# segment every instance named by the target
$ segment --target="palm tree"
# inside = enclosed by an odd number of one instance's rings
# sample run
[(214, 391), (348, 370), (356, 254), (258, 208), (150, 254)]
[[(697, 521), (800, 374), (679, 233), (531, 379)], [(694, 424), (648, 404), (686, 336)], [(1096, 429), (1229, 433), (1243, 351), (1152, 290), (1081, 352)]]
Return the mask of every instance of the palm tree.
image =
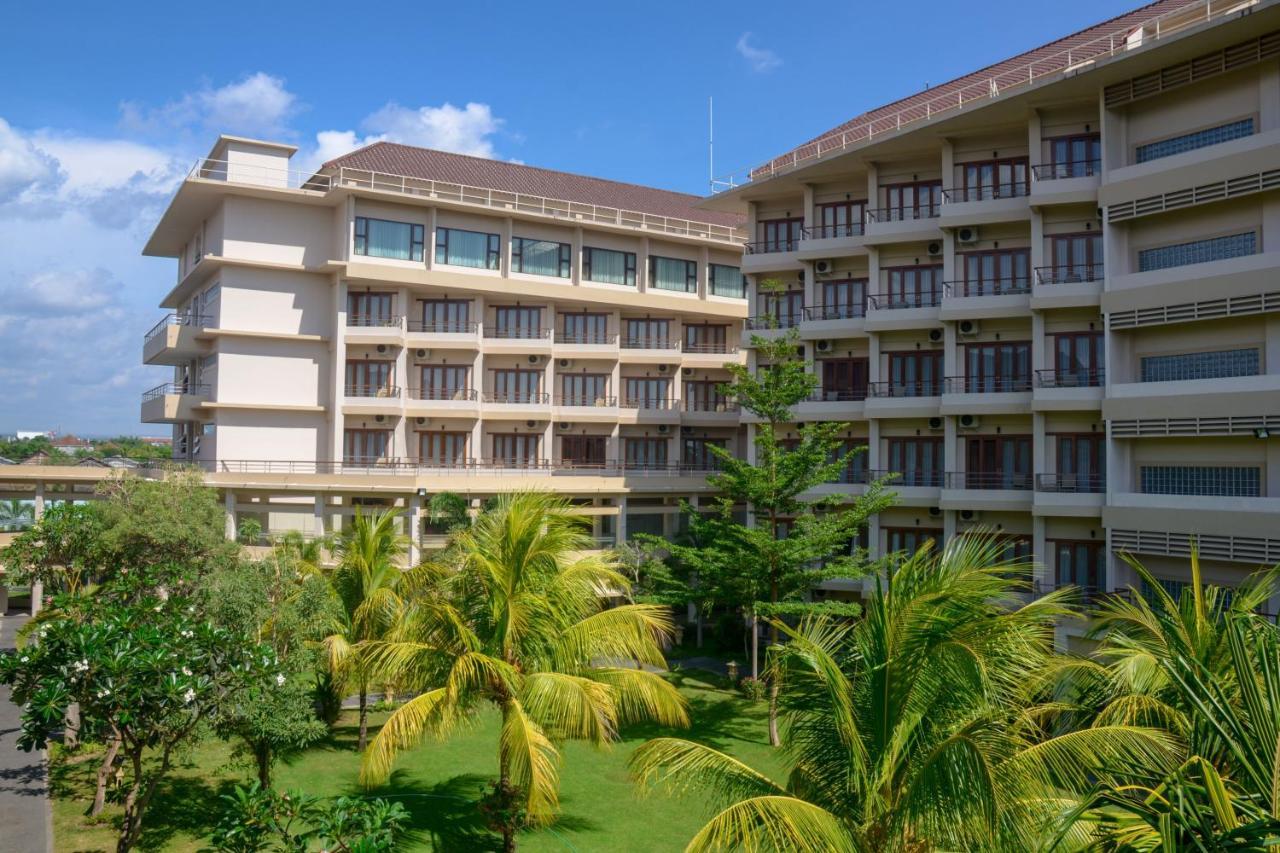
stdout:
[(1060, 732), (1054, 727), (1068, 710), (1052, 694), (1060, 670), (1072, 662), (1053, 651), (1054, 622), (1072, 613), (1067, 592), (1059, 591), (1022, 604), (1029, 567), (1005, 561), (1002, 544), (990, 535), (967, 534), (954, 539), (940, 555), (924, 549), (898, 566), (865, 602), (866, 617), (852, 625), (809, 619), (796, 630), (777, 624), (790, 639), (769, 664), (779, 670), (790, 776), (783, 785), (709, 746), (665, 737), (645, 743), (631, 758), (640, 782), (706, 790), (722, 808), (689, 843), (688, 850), (902, 851), (1044, 849), (1044, 839), (1062, 831), (1078, 844), (1085, 830), (1076, 819), (1081, 797), (1122, 761), (1167, 768), (1174, 763), (1172, 739), (1161, 730), (1115, 725)]
[(0, 530), (14, 530), (27, 526), (33, 521), (33, 506), (23, 501), (16, 499), (0, 501)]
[(357, 509), (351, 524), (338, 539), (335, 549), (337, 564), (326, 576), (338, 605), (339, 616), (323, 641), (327, 654), (328, 667), (336, 685), (343, 690), (357, 689), (359, 698), (359, 727), (358, 750), (364, 752), (368, 739), (368, 692), (373, 679), (359, 646), (380, 639), (395, 624), (406, 603), (401, 592), (409, 587), (415, 571), (401, 566), (400, 559), (407, 551), (407, 538), (398, 530), (400, 513), (395, 509), (368, 515)]
[(423, 691), (392, 714), (363, 757), (360, 779), (370, 787), (388, 778), (397, 754), (427, 735), (443, 737), (487, 705), (502, 716), (497, 751), (499, 778), (483, 807), (511, 852), (520, 824), (549, 822), (558, 808), (558, 740), (579, 739), (603, 746), (615, 738), (620, 724), (646, 719), (673, 726), (688, 725), (685, 703), (677, 690), (658, 673), (665, 665), (659, 643), (672, 629), (666, 608), (634, 603), (605, 610), (602, 595), (625, 592), (629, 584), (606, 558), (583, 555), (592, 545), (581, 519), (564, 499), (536, 491), (499, 497), (440, 557), (447, 562), (423, 573), (402, 621), (387, 640), (366, 644), (375, 669)]

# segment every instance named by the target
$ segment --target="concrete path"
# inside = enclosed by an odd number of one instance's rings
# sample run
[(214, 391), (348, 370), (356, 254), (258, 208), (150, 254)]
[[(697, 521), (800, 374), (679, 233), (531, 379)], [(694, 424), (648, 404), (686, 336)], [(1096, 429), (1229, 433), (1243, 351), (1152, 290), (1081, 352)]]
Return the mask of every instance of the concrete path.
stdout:
[[(0, 686), (0, 849), (9, 853), (50, 853), (52, 849), (52, 819), (47, 787), (45, 756), (43, 752), (24, 752), (17, 749), (16, 742), (20, 727), (20, 708), (11, 702), (9, 688)], [(0, 648), (13, 649), (15, 633), (29, 618), (27, 614), (11, 611), (0, 619)]]

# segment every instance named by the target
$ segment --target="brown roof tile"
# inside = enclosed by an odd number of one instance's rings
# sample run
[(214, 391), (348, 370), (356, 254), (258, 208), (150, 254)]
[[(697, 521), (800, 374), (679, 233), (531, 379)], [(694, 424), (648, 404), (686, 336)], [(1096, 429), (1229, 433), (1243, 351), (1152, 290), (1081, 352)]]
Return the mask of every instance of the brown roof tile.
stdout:
[(745, 221), (739, 215), (698, 209), (699, 196), (501, 161), (388, 142), (377, 142), (325, 163), (320, 170), (342, 167), (362, 169), (504, 191), (521, 193), (720, 225), (737, 226)]

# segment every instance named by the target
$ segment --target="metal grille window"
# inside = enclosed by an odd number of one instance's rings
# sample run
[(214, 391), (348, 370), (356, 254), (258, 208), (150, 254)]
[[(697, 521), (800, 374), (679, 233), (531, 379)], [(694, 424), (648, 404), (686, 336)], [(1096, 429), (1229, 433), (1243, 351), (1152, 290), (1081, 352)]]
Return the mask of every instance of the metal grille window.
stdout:
[(1141, 382), (1155, 382), (1259, 375), (1260, 371), (1260, 357), (1257, 348), (1143, 357), (1141, 361)]
[(512, 242), (512, 266), (515, 272), (528, 274), (566, 278), (570, 278), (571, 256), (571, 246), (567, 243), (516, 237)]
[(1145, 494), (1228, 496), (1256, 497), (1261, 495), (1261, 469), (1256, 467), (1212, 466), (1184, 466), (1159, 465), (1140, 467), (1141, 491)]
[(1138, 146), (1135, 151), (1135, 163), (1141, 163), (1209, 146), (1252, 135), (1254, 131), (1254, 119), (1248, 118), (1219, 126), (1182, 135), (1168, 139)]
[(1253, 255), (1257, 250), (1256, 232), (1250, 232), (1195, 241), (1138, 251), (1138, 271), (1143, 272)]
[(740, 298), (745, 298), (746, 294), (745, 278), (742, 274), (739, 267), (717, 264), (710, 264), (709, 271), (710, 290), (713, 295)]

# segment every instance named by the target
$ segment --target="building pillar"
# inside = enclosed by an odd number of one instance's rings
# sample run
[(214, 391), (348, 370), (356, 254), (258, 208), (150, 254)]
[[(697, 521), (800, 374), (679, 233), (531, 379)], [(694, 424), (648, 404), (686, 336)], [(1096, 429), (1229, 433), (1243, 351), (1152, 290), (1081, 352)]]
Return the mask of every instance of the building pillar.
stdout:
[(698, 272), (697, 279), (697, 293), (700, 299), (706, 299), (711, 293), (710, 271), (711, 266), (710, 251), (708, 247), (702, 246), (699, 250)]
[(957, 511), (952, 509), (945, 509), (943, 512), (943, 536), (942, 541), (939, 545), (939, 551), (952, 541), (957, 533), (958, 526)]
[(234, 541), (237, 537), (236, 500), (236, 494), (232, 489), (227, 489), (224, 494), (225, 524), (224, 530), (226, 538)]
[(618, 519), (616, 526), (616, 540), (619, 546), (627, 541), (627, 497), (624, 495), (618, 498), (618, 506), (619, 510)]
[(417, 565), (421, 558), (420, 546), (421, 520), (423, 505), (423, 497), (420, 489), (409, 497), (408, 523), (409, 527), (408, 562), (410, 567)]
[(1042, 516), (1033, 516), (1033, 595), (1037, 595), (1041, 592), (1053, 589), (1056, 583), (1052, 573), (1050, 556), (1047, 552), (1046, 526), (1046, 519)]
[(956, 185), (956, 180), (954, 164), (954, 148), (951, 139), (943, 139), (941, 146), (941, 161), (940, 165), (942, 182), (944, 190), (954, 189)]
[(1046, 353), (1045, 320), (1043, 312), (1034, 309), (1031, 313), (1031, 366), (1033, 379), (1038, 378), (1038, 371), (1046, 368)]
[(1040, 285), (1039, 276), (1036, 271), (1048, 265), (1045, 260), (1045, 253), (1044, 222), (1042, 209), (1038, 207), (1031, 207), (1029, 260), (1030, 266), (1032, 293)]
[(429, 206), (426, 210), (426, 218), (424, 254), (425, 267), (429, 270), (433, 268), (436, 241), (435, 234), (437, 219), (437, 209)]
[(641, 239), (640, 250), (637, 257), (636, 270), (636, 280), (637, 292), (646, 292), (649, 287), (648, 274), (649, 266), (650, 244), (650, 239), (646, 236)]
[(881, 459), (881, 423), (879, 419), (869, 419), (868, 428), (866, 467), (873, 477), (878, 476), (878, 472), (883, 472), (884, 468)]
[(574, 229), (571, 245), (571, 283), (579, 286), (582, 282), (584, 247), (584, 230), (579, 226)]
[(326, 499), (325, 495), (321, 493), (317, 493), (314, 498), (314, 507), (313, 511), (314, 523), (314, 530), (316, 538), (325, 538), (327, 530), (326, 507)]
[[(44, 516), (45, 506), (45, 481), (36, 481), (33, 507), (33, 522), (38, 525)], [(40, 612), (43, 602), (43, 582), (35, 579), (30, 585), (30, 614), (33, 618)], [(5, 610), (7, 610), (7, 591), (6, 593)]]
[(505, 217), (500, 230), (500, 276), (505, 277), (510, 277), (511, 273), (513, 226), (513, 221), (511, 217)]

